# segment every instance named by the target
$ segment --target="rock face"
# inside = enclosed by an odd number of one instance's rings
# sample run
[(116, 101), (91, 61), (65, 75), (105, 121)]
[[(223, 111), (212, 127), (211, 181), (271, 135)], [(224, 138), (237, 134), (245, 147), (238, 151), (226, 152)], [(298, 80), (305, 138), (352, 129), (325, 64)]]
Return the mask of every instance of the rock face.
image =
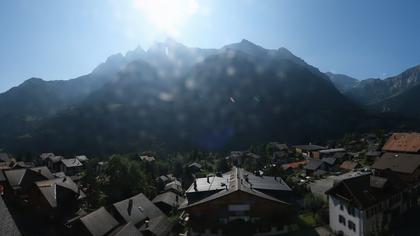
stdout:
[(350, 89), (346, 90), (344, 94), (361, 104), (368, 105), (375, 104), (399, 95), (415, 87), (420, 84), (420, 66), (416, 66), (411, 68), (396, 76), (387, 78), (383, 80), (379, 79), (371, 79), (363, 80), (359, 82)]
[(12, 150), (45, 151), (81, 151), (95, 153), (123, 152), (147, 148), (170, 148), (174, 150), (201, 148), (213, 150), (245, 148), (252, 144), (265, 143), (276, 139), (291, 142), (307, 142), (317, 140), (325, 140), (352, 130), (368, 119), (365, 112), (337, 90), (327, 76), (284, 48), (273, 50), (265, 49), (246, 40), (240, 42), (217, 49), (206, 49), (190, 48), (173, 41), (155, 44), (147, 52), (139, 48), (124, 55), (120, 54), (112, 56), (88, 75), (66, 81), (43, 81), (39, 79), (32, 79), (0, 96), (0, 103), (5, 107), (0, 114), (3, 132), (0, 138), (0, 146)]

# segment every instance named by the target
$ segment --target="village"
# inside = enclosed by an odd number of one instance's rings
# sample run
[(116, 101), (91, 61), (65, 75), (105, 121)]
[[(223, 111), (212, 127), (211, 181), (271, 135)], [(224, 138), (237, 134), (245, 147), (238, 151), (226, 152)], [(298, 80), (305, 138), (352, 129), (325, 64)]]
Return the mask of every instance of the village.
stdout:
[(90, 235), (94, 236), (141, 235), (167, 236), (174, 235), (214, 236), (219, 235), (344, 235), (418, 235), (420, 230), (416, 224), (406, 225), (419, 214), (420, 154), (420, 133), (375, 134), (349, 135), (341, 139), (330, 142), (325, 146), (313, 144), (293, 145), (277, 142), (252, 147), (244, 151), (232, 151), (226, 155), (194, 151), (188, 154), (177, 154), (170, 158), (160, 157), (158, 153), (148, 152), (123, 155), (114, 155), (104, 159), (84, 155), (60, 156), (53, 153), (42, 153), (31, 161), (23, 161), (18, 157), (4, 153), (0, 153), (0, 235)]

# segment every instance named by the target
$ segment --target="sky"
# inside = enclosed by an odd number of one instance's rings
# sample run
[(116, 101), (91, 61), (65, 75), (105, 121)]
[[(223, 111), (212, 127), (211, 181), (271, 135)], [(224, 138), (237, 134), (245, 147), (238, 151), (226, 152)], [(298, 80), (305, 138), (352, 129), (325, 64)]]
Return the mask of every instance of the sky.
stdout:
[(15, 86), (32, 77), (42, 78), (48, 80), (71, 79), (90, 72), (110, 55), (120, 52), (124, 53), (139, 46), (146, 49), (154, 43), (170, 37), (186, 45), (204, 48), (219, 48), (224, 45), (246, 39), (266, 48), (274, 49), (285, 46), (293, 53), (324, 72), (342, 73), (361, 79), (374, 77), (384, 78), (395, 75), (412, 66), (420, 64), (420, 19), (417, 14), (420, 10), (420, 1), (412, 0), (219, 0), (0, 0), (0, 92)]

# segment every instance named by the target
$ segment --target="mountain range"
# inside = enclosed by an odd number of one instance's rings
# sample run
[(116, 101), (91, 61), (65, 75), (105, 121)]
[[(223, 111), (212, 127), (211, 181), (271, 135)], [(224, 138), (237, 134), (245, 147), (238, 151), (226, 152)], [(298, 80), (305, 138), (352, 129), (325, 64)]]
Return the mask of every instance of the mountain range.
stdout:
[[(146, 51), (139, 47), (131, 52), (111, 56), (89, 74), (73, 79), (62, 81), (45, 81), (34, 77), (0, 95), (0, 130), (0, 147), (11, 152), (106, 153), (138, 151), (148, 149), (188, 150), (195, 149), (217, 150), (242, 149), (254, 144), (266, 143), (274, 140), (292, 143), (299, 143), (315, 141), (323, 142), (348, 132), (381, 128), (407, 127), (408, 121), (402, 116), (388, 115), (389, 111), (405, 112), (403, 108), (407, 103), (394, 101), (415, 101), (418, 70), (412, 69), (398, 76), (384, 80), (373, 80), (359, 81), (343, 75), (325, 74), (284, 48), (266, 49), (246, 40), (216, 49), (191, 48), (170, 40), (152, 46)], [(373, 85), (378, 92), (369, 91)]]
[(360, 81), (345, 75), (339, 75), (328, 73), (327, 74), (335, 85), (343, 94), (370, 111), (378, 113), (383, 112), (390, 112), (399, 113), (409, 117), (420, 118), (420, 107), (416, 105), (420, 102), (420, 65), (408, 69), (398, 75), (383, 79), (368, 79)]

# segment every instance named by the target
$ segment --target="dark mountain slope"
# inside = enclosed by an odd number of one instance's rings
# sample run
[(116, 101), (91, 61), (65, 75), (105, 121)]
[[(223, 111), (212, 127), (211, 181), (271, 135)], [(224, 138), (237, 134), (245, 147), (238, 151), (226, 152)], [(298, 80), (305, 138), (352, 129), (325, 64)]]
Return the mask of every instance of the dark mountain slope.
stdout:
[(174, 150), (182, 150), (194, 148), (204, 148), (214, 150), (234, 148), (244, 148), (254, 143), (261, 143), (276, 139), (286, 140), (292, 142), (304, 142), (312, 140), (324, 140), (329, 137), (339, 135), (357, 125), (356, 120), (362, 115), (362, 111), (339, 93), (329, 81), (314, 74), (304, 65), (298, 64), (291, 60), (267, 57), (263, 59), (237, 50), (224, 50), (218, 54), (209, 57), (192, 68), (183, 80), (169, 81), (160, 77), (158, 71), (146, 62), (138, 61), (130, 64), (111, 82), (89, 96), (76, 108), (63, 113), (48, 121), (30, 138), (25, 141), (25, 146), (33, 150), (43, 150), (99, 152), (107, 153), (165, 147)]
[(420, 118), (420, 85), (417, 85), (400, 94), (369, 106), (370, 109), (376, 112), (390, 112), (399, 113), (415, 118)]

